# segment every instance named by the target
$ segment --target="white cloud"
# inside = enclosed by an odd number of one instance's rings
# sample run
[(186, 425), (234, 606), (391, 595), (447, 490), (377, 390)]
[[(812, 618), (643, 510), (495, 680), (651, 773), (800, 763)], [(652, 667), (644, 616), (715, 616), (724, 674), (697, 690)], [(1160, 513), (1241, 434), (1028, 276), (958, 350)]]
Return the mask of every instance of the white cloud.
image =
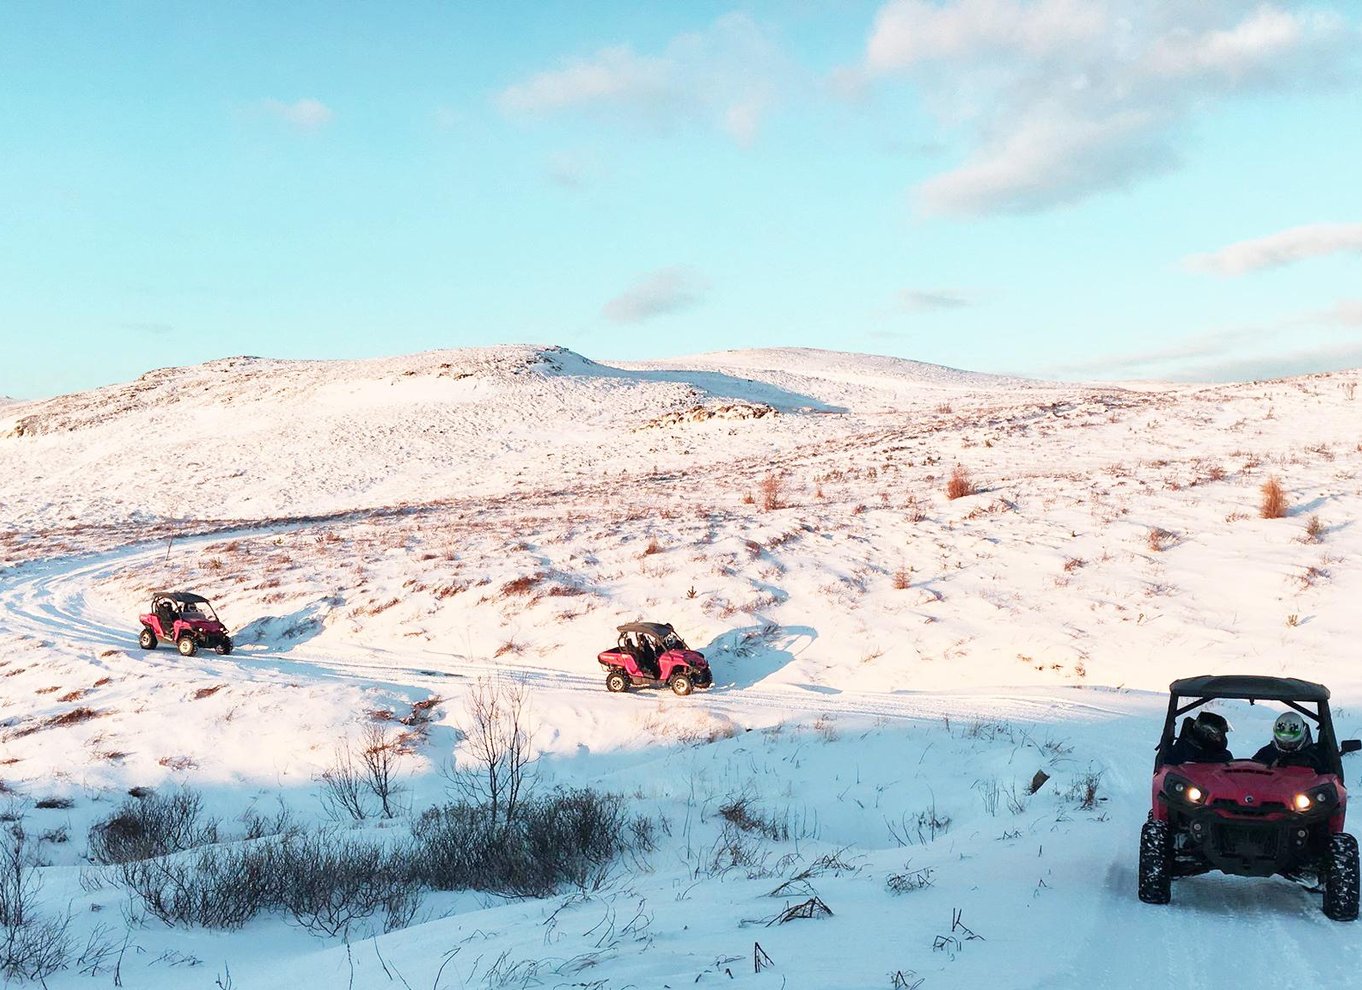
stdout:
[(331, 109), (317, 99), (303, 98), (290, 103), (274, 99), (261, 100), (260, 108), (268, 115), (301, 130), (318, 130), (332, 121), (335, 115)]
[(1295, 227), (1260, 238), (1235, 243), (1213, 252), (1187, 257), (1182, 264), (1189, 270), (1231, 276), (1285, 265), (1302, 260), (1343, 252), (1362, 253), (1362, 223), (1321, 223)]
[(615, 323), (637, 323), (653, 317), (682, 310), (698, 304), (707, 285), (705, 279), (693, 269), (683, 266), (674, 266), (655, 271), (642, 277), (623, 293), (606, 303), (602, 311), (603, 316)]
[(1079, 199), (1101, 189), (1123, 185), (1140, 177), (1172, 167), (1177, 158), (1150, 114), (1132, 111), (1101, 120), (1088, 120), (1062, 116), (1052, 119), (1034, 119), (1005, 134), (999, 143), (983, 145), (965, 164), (922, 182), (914, 192), (921, 211), (926, 214), (972, 215), (999, 212), (1025, 212)]
[(1343, 18), (1281, 2), (1250, 4), (1239, 0), (1014, 0), (892, 0), (879, 10), (858, 72), (868, 80), (904, 75), (945, 128), (963, 133), (968, 149), (963, 163), (922, 183), (916, 190), (917, 205), (925, 213), (968, 214), (1034, 211), (1125, 185), (1175, 165), (1177, 125), (1229, 94), (1332, 81), (1356, 60), (1357, 34)]
[(723, 16), (703, 30), (677, 35), (657, 54), (640, 54), (627, 44), (605, 48), (588, 57), (573, 59), (504, 88), (495, 99), (502, 112), (514, 115), (546, 115), (571, 111), (608, 113), (617, 121), (622, 113), (634, 121), (665, 128), (687, 120), (706, 120), (745, 146), (754, 142), (764, 115), (775, 102), (787, 64), (777, 46), (748, 15), (737, 13)]
[(557, 69), (539, 73), (523, 82), (508, 87), (498, 96), (498, 104), (507, 112), (536, 114), (607, 102), (639, 105), (646, 108), (667, 101), (674, 86), (672, 66), (664, 59), (640, 57), (625, 45), (601, 50), (592, 59), (572, 61)]

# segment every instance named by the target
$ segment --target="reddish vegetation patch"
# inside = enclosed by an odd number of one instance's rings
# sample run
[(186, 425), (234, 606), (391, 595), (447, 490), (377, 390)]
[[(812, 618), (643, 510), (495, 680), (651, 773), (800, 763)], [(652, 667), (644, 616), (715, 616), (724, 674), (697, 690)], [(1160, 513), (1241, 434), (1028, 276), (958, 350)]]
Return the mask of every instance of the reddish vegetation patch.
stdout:
[(55, 692), (61, 690), (60, 686), (51, 686), (43, 688), (36, 689), (35, 693), (40, 694), (46, 694)]
[(107, 676), (99, 679), (94, 683), (93, 687), (98, 687), (106, 685), (112, 682), (112, 678)]
[(194, 700), (201, 700), (212, 696), (222, 689), (223, 685), (214, 685), (216, 686), (201, 688), (196, 690), (193, 696)]
[(66, 703), (77, 701), (84, 696), (86, 692), (82, 689), (78, 689), (61, 696), (56, 700)]
[(371, 721), (380, 722), (392, 720), (394, 715), (393, 711), (385, 709), (374, 709), (366, 713)]
[(526, 575), (509, 581), (502, 585), (500, 592), (503, 597), (527, 595), (549, 576), (544, 572), (538, 572), (531, 575)]
[(89, 720), (106, 716), (112, 713), (112, 709), (96, 710), (86, 707), (81, 707), (28, 726), (15, 733), (16, 737), (24, 737), (45, 729), (63, 727), (81, 723)]
[(167, 756), (159, 759), (158, 763), (162, 766), (175, 770), (181, 770), (196, 769), (198, 766), (197, 762), (188, 756)]
[(107, 649), (109, 650), (102, 651), (99, 655), (100, 658), (105, 658), (116, 655), (122, 651), (115, 649)]

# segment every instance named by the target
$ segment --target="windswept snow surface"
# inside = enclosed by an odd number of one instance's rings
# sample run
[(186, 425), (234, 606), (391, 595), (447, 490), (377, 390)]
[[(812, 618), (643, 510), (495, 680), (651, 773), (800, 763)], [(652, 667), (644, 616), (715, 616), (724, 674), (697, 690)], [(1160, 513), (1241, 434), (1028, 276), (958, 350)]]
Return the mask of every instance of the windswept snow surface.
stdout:
[[(1120, 387), (1024, 382), (881, 358), (787, 348), (607, 366), (558, 348), (504, 347), (355, 362), (233, 360), (151, 373), (130, 384), (5, 409), (0, 426), (0, 808), (31, 840), (47, 913), (69, 913), (77, 952), (93, 933), (121, 947), (124, 987), (468, 987), (1146, 987), (1220, 971), (1343, 986), (1358, 983), (1362, 957), (1354, 928), (1324, 919), (1318, 895), (1286, 881), (1201, 877), (1178, 882), (1168, 908), (1135, 900), (1136, 844), (1168, 681), (1201, 672), (1287, 674), (1329, 684), (1342, 737), (1362, 737), (1357, 601), (1362, 600), (1362, 449), (1356, 372), (1241, 385)], [(467, 754), (465, 700), (472, 684), (491, 676), (530, 687), (539, 790), (586, 785), (618, 793), (653, 826), (653, 850), (625, 838), (609, 875), (543, 900), (428, 892), (409, 927), (384, 933), (381, 917), (357, 920), (347, 938), (318, 938), (273, 915), (231, 932), (167, 927), (147, 916), (113, 875), (89, 862), (87, 832), (135, 787), (201, 792), (225, 842), (241, 840), (248, 811), (398, 842), (420, 810), (448, 799), (442, 765)], [(632, 619), (668, 620), (715, 663), (716, 687), (687, 699), (648, 690), (608, 696), (595, 655)], [(405, 736), (397, 819), (331, 823), (321, 803), (318, 776), (370, 724)], [(137, 649), (137, 615), (160, 586), (209, 594), (238, 640), (232, 656)], [(1228, 707), (1238, 753), (1265, 742), (1273, 710)], [(103, 986), (113, 969), (73, 962), (49, 987)], [(1291, 505), (1284, 519), (1258, 517), (1259, 486), (1277, 476)], [(777, 914), (815, 895), (834, 913), (778, 924)], [(943, 492), (954, 465), (967, 467), (978, 491), (951, 501)], [(429, 725), (409, 717), (435, 697)]]

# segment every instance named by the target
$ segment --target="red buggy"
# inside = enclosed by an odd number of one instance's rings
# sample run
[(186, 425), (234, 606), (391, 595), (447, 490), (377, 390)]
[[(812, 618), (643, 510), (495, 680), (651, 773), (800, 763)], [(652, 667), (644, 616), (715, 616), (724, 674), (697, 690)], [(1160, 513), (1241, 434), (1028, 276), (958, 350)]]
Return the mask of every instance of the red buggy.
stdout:
[(679, 696), (690, 695), (694, 689), (712, 687), (713, 675), (702, 653), (689, 648), (669, 623), (636, 622), (618, 626), (617, 645), (598, 654), (598, 661), (606, 670), (606, 689), (615, 693), (626, 691), (631, 687), (668, 687)]
[(150, 611), (140, 616), (142, 627), (139, 637), (139, 644), (144, 651), (156, 648), (159, 640), (174, 642), (180, 654), (187, 657), (193, 656), (199, 647), (212, 648), (222, 655), (231, 653), (233, 645), (231, 639), (207, 598), (191, 593), (161, 591), (153, 593)]
[[(1347, 799), (1341, 755), (1362, 749), (1360, 740), (1337, 740), (1329, 707), (1330, 692), (1324, 686), (1292, 678), (1206, 675), (1178, 680), (1170, 684), (1170, 700), (1154, 767), (1151, 812), (1141, 831), (1138, 891), (1140, 900), (1154, 905), (1171, 902), (1171, 880), (1216, 871), (1231, 875), (1263, 877), (1279, 875), (1323, 890), (1323, 914), (1336, 921), (1356, 920), (1359, 900), (1359, 856), (1356, 838), (1344, 831)], [(1315, 728), (1311, 757), (1301, 765), (1274, 765), (1232, 757), (1219, 736), (1220, 751), (1209, 759), (1187, 756), (1186, 737), (1195, 731), (1197, 721), (1188, 714), (1217, 699), (1275, 702), (1299, 713)]]

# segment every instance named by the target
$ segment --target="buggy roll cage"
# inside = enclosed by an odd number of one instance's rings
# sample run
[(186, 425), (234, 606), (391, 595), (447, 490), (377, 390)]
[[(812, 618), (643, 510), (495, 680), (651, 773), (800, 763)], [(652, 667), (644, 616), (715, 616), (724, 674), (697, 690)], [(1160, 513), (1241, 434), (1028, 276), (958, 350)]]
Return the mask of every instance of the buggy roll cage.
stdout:
[[(1165, 755), (1173, 744), (1178, 719), (1216, 699), (1245, 700), (1254, 705), (1258, 700), (1279, 702), (1303, 715), (1317, 726), (1317, 744), (1328, 772), (1344, 780), (1340, 748), (1334, 729), (1329, 707), (1330, 691), (1322, 685), (1298, 679), (1245, 675), (1203, 675), (1176, 680), (1170, 684), (1170, 699), (1162, 734), (1156, 752), (1155, 773), (1163, 766)], [(1193, 699), (1184, 704), (1180, 703), (1183, 698)], [(1314, 704), (1313, 711), (1305, 705)]]

